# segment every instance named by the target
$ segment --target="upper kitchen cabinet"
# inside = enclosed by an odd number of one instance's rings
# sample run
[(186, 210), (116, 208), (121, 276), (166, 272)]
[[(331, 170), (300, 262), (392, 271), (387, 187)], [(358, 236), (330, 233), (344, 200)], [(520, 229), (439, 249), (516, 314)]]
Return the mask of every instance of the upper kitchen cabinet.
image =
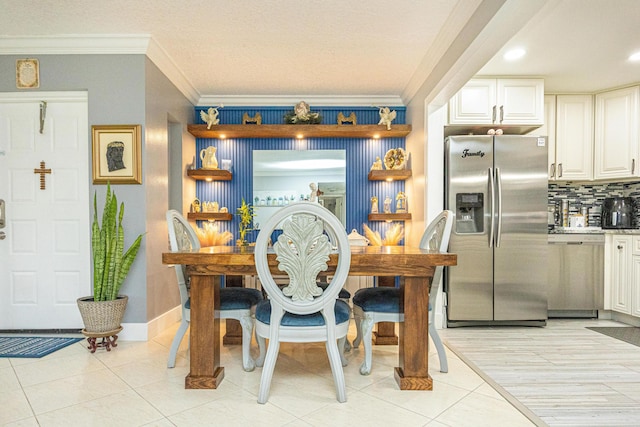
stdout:
[(545, 100), (545, 125), (535, 133), (548, 136), (549, 180), (556, 181), (581, 180), (592, 180), (593, 173), (593, 95), (546, 95)]
[(639, 124), (638, 113), (640, 109), (638, 104), (640, 99), (640, 86), (633, 87), (600, 93), (595, 96), (595, 168), (595, 179), (614, 179), (640, 177), (640, 172), (637, 164), (640, 143), (638, 131)]
[(477, 124), (492, 125), (532, 125), (539, 126), (544, 123), (544, 79), (493, 79), (477, 78), (470, 80), (449, 102), (449, 125)]

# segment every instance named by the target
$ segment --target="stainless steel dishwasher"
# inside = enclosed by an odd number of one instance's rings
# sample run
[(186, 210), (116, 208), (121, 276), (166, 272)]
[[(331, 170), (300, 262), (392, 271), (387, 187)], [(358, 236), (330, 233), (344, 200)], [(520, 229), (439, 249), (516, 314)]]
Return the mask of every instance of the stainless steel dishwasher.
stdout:
[(548, 317), (598, 317), (598, 309), (604, 309), (604, 234), (599, 233), (587, 234), (549, 234), (548, 239)]

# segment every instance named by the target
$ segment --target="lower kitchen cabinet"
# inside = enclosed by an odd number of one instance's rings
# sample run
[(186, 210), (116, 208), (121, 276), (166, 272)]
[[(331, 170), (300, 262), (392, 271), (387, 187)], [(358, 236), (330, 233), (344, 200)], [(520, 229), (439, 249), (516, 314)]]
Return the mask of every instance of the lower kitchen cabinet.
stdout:
[(607, 260), (605, 264), (605, 280), (609, 282), (604, 291), (609, 292), (612, 311), (640, 318), (640, 235), (608, 234), (606, 238), (605, 253)]

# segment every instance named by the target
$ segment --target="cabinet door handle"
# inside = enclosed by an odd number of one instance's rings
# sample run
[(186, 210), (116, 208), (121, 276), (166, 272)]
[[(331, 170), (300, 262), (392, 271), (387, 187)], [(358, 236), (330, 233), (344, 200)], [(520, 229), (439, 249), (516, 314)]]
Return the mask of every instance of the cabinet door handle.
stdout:
[(495, 123), (496, 119), (497, 107), (498, 106), (494, 105), (492, 111), (492, 123)]
[(555, 163), (552, 163), (550, 166), (549, 176), (550, 178), (554, 178), (555, 176)]
[(563, 173), (562, 163), (559, 163), (558, 166), (558, 177), (562, 177)]
[(635, 171), (635, 159), (632, 159), (632, 166), (631, 168), (632, 170), (631, 169), (632, 175)]
[(621, 245), (618, 245), (617, 248), (619, 250), (621, 250), (625, 248)]
[(500, 124), (502, 124), (504, 117), (504, 107), (502, 104), (500, 107)]

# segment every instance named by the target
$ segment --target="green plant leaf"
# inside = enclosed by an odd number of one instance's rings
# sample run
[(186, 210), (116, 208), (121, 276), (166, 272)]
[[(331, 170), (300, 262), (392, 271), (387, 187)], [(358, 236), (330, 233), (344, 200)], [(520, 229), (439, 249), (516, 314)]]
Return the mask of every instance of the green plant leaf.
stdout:
[(91, 232), (94, 279), (94, 301), (103, 301), (116, 299), (120, 289), (137, 254), (140, 247), (143, 234), (139, 235), (124, 255), (124, 230), (122, 224), (124, 213), (124, 203), (120, 203), (120, 208), (118, 213), (118, 202), (115, 193), (111, 191), (110, 185), (108, 182), (102, 217), (102, 227), (98, 221), (97, 191), (94, 195), (94, 214)]

